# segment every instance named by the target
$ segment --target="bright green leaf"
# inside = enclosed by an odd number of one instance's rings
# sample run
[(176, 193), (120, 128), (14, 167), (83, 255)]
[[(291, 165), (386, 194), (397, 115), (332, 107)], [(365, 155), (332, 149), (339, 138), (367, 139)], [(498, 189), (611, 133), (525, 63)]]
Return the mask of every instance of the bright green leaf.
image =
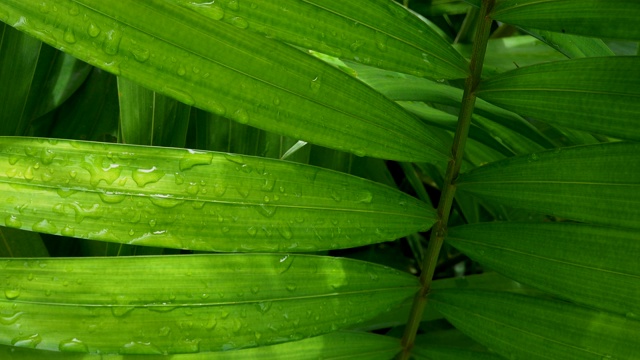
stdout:
[(237, 27), (246, 29), (282, 41), (337, 57), (356, 61), (387, 69), (433, 78), (465, 78), (469, 69), (464, 58), (453, 49), (451, 45), (422, 20), (395, 2), (386, 0), (352, 0), (348, 1), (334, 0), (312, 0), (298, 1), (294, 0), (264, 1), (250, 6), (233, 1), (226, 2), (216, 2), (172, 0), (213, 20), (221, 20)]
[(568, 223), (488, 223), (449, 228), (446, 241), (473, 259), (520, 282), (575, 302), (628, 316), (640, 318), (640, 264), (637, 259), (640, 252), (640, 242), (634, 240), (638, 230), (620, 229)]
[(472, 290), (443, 290), (433, 292), (429, 297), (430, 303), (461, 331), (506, 358), (583, 360), (622, 359), (635, 359), (640, 357), (640, 344), (637, 340), (640, 329), (640, 322), (609, 313), (581, 307), (562, 301), (542, 299), (517, 294)]
[(131, 0), (109, 3), (100, 0), (60, 1), (55, 4), (32, 0), (12, 0), (0, 3), (0, 19), (57, 48), (114, 74), (128, 78), (150, 89), (183, 102), (255, 127), (356, 154), (397, 160), (430, 162), (448, 159), (448, 145), (431, 136), (421, 123), (385, 97), (338, 70), (292, 47), (225, 23), (208, 19), (173, 2), (158, 0), (142, 2)]
[(495, 20), (528, 28), (551, 30), (557, 32), (599, 37), (635, 40), (640, 40), (640, 29), (637, 25), (637, 21), (640, 16), (640, 3), (636, 0), (549, 0), (545, 1), (537, 0), (498, 0), (492, 10), (490, 16)]
[(6, 226), (53, 234), (137, 245), (219, 251), (308, 251), (352, 247), (394, 239), (415, 232), (428, 230), (435, 220), (435, 209), (402, 192), (367, 180), (319, 168), (281, 161), (222, 153), (113, 144), (6, 137), (0, 139), (0, 184), (4, 222)]
[(221, 255), (54, 259), (23, 259), (1, 260), (3, 297), (0, 301), (1, 321), (0, 344), (73, 352), (136, 354), (184, 353), (228, 350), (287, 342), (330, 332), (368, 319), (414, 294), (419, 286), (416, 278), (392, 269), (369, 263), (345, 259), (298, 255)]
[(640, 140), (640, 127), (637, 122), (640, 117), (640, 57), (620, 57), (584, 58), (536, 65), (517, 69), (497, 76), (480, 84), (477, 95), (483, 99), (517, 113), (557, 125), (608, 135), (624, 139)]
[(460, 176), (457, 182), (458, 190), (473, 194), (479, 198), (518, 208), (532, 210), (543, 214), (606, 225), (640, 229), (640, 144), (619, 142), (558, 149), (507, 159), (480, 167)]

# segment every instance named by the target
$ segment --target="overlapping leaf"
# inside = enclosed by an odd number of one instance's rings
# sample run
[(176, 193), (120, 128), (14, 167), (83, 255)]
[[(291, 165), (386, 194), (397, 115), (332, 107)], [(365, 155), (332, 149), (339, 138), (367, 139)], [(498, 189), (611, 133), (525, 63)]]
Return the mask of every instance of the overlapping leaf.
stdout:
[(634, 359), (640, 357), (640, 344), (637, 339), (640, 328), (640, 322), (625, 317), (578, 306), (567, 302), (542, 299), (515, 294), (473, 290), (443, 290), (434, 292), (430, 296), (430, 303), (461, 331), (506, 358), (586, 360), (617, 359)]
[(395, 2), (383, 0), (354, 0), (350, 1), (330, 0), (308, 0), (304, 1), (286, 0), (246, 4), (233, 0), (209, 2), (203, 0), (195, 1), (171, 0), (214, 20), (220, 20), (241, 28), (305, 48), (383, 68), (438, 79), (465, 78), (469, 67), (463, 57), (454, 50), (448, 42), (422, 20)]
[(634, 240), (638, 230), (632, 230), (567, 223), (552, 223), (538, 224), (505, 222), (507, 223), (488, 223), (449, 228), (447, 239), (449, 243), (475, 260), (518, 281), (575, 302), (640, 319), (640, 305), (637, 301), (640, 297), (640, 264), (637, 259), (640, 252), (640, 243)]
[(558, 149), (504, 160), (477, 168), (460, 176), (457, 182), (458, 189), (485, 199), (518, 208), (532, 210), (544, 214), (610, 226), (619, 226), (639, 229), (640, 223), (640, 144), (636, 143), (617, 142)]
[(624, 139), (636, 140), (640, 139), (640, 127), (637, 122), (640, 117), (640, 57), (619, 57), (585, 58), (541, 64), (517, 69), (497, 76), (482, 83), (477, 90), (478, 97), (520, 114), (557, 125), (598, 133)]
[(252, 126), (356, 154), (399, 160), (431, 162), (448, 159), (447, 146), (431, 136), (421, 123), (384, 97), (345, 74), (289, 46), (223, 22), (212, 21), (173, 2), (158, 0), (143, 2), (129, 0), (111, 4), (100, 0), (58, 1), (13, 0), (0, 3), (0, 20), (28, 33), (49, 44), (105, 70), (130, 79), (148, 88), (181, 101)]
[(7, 137), (0, 139), (0, 187), (2, 195), (2, 217), (6, 226), (53, 234), (139, 245), (221, 251), (307, 251), (351, 247), (393, 239), (418, 231), (427, 230), (435, 220), (435, 209), (397, 190), (356, 177), (314, 167), (267, 159), (212, 152), (97, 143)]
[(496, 20), (529, 28), (548, 30), (558, 32), (598, 37), (636, 40), (640, 39), (640, 30), (637, 25), (637, 20), (640, 15), (640, 3), (634, 0), (610, 0), (606, 1), (594, 0), (553, 0), (549, 1), (531, 0), (498, 0), (491, 12), (490, 16)]
[(330, 332), (370, 318), (414, 294), (418, 286), (416, 277), (378, 265), (345, 259), (297, 255), (224, 255), (51, 259), (24, 259), (1, 260), (3, 297), (0, 301), (0, 344), (68, 352), (139, 354), (185, 353), (227, 350), (286, 342)]

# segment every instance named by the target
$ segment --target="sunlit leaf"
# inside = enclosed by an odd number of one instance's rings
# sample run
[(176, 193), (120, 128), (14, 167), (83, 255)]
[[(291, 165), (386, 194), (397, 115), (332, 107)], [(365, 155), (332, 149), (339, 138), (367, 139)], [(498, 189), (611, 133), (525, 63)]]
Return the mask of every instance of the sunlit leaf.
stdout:
[(219, 255), (54, 259), (30, 259), (0, 260), (4, 296), (0, 301), (1, 319), (0, 344), (68, 352), (139, 354), (186, 353), (201, 351), (217, 351), (287, 342), (330, 332), (365, 320), (414, 294), (418, 286), (416, 277), (378, 265), (346, 259), (297, 255)]
[(394, 239), (414, 232), (427, 230), (435, 220), (435, 210), (428, 205), (408, 195), (386, 186), (352, 176), (314, 167), (274, 160), (222, 153), (113, 144), (6, 137), (0, 139), (0, 188), (3, 195), (1, 208), (6, 226), (53, 234), (137, 245), (219, 251), (309, 251), (351, 247)]
[(284, 135), (356, 154), (398, 160), (436, 162), (448, 159), (448, 145), (431, 136), (421, 123), (385, 97), (338, 70), (290, 46), (220, 21), (213, 21), (174, 2), (159, 0), (142, 2), (131, 0), (109, 3), (100, 0), (60, 1), (55, 4), (32, 0), (12, 0), (0, 3), (0, 19), (59, 49), (112, 73), (132, 80), (154, 91), (239, 122)]

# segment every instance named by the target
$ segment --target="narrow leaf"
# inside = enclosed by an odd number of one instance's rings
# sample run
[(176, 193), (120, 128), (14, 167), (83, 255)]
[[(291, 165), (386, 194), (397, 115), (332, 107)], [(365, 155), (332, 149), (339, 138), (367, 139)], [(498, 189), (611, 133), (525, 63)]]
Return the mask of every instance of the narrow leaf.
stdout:
[(49, 256), (48, 252), (39, 234), (31, 232), (5, 227), (0, 227), (0, 257), (44, 257)]
[(287, 342), (330, 332), (370, 318), (414, 294), (418, 287), (417, 279), (411, 275), (370, 263), (337, 258), (296, 255), (221, 255), (52, 259), (1, 260), (4, 296), (0, 301), (3, 325), (0, 329), (0, 344), (73, 352), (137, 354), (188, 353), (202, 351), (217, 351)]
[(640, 57), (615, 57), (584, 58), (541, 64), (517, 69), (497, 76), (482, 83), (477, 92), (478, 96), (494, 104), (526, 116), (558, 125), (612, 136), (623, 139), (640, 140), (640, 127), (637, 122), (640, 117)]
[(307, 251), (351, 247), (394, 239), (414, 232), (428, 230), (435, 220), (435, 209), (400, 191), (356, 177), (314, 167), (269, 159), (184, 149), (157, 148), (127, 145), (5, 137), (0, 139), (0, 186), (2, 197), (1, 210), (6, 226), (54, 234), (137, 245), (219, 251)]
[(457, 185), (459, 190), (475, 195), (479, 198), (518, 208), (532, 210), (544, 214), (610, 226), (619, 226), (639, 229), (640, 223), (640, 144), (622, 142), (618, 142), (559, 149), (507, 159), (477, 168), (460, 176)]
[[(374, 360), (387, 360), (401, 350), (398, 339), (372, 334), (342, 331), (344, 332), (335, 332), (303, 340), (262, 347), (221, 352), (203, 352), (191, 354), (177, 354), (164, 356), (158, 355), (136, 355), (135, 360), (236, 360), (253, 359), (276, 360), (315, 360), (320, 358), (328, 360), (351, 359)], [(131, 355), (80, 354), (74, 353), (37, 350), (22, 347), (0, 346), (0, 354), (7, 360), (36, 360), (45, 358), (55, 360), (125, 360), (132, 359)]]
[(356, 61), (400, 72), (440, 79), (465, 78), (468, 72), (466, 60), (453, 49), (451, 45), (421, 19), (405, 8), (395, 2), (382, 0), (353, 0), (349, 1), (329, 0), (308, 0), (304, 1), (282, 0), (275, 2), (264, 2), (250, 6), (233, 1), (223, 2), (215, 2), (172, 0), (213, 20), (218, 20), (292, 44), (338, 57)]
[(640, 29), (637, 25), (637, 20), (640, 16), (640, 3), (635, 0), (553, 0), (549, 1), (531, 0), (498, 0), (491, 12), (490, 16), (496, 20), (528, 28), (548, 30), (559, 32), (597, 37), (636, 40), (640, 40)]
[(504, 358), (496, 354), (486, 352), (476, 351), (454, 347), (442, 346), (431, 346), (425, 347), (418, 344), (413, 351), (415, 358), (419, 360), (504, 360)]
[(497, 353), (507, 358), (540, 359), (592, 360), (613, 359), (634, 359), (640, 357), (640, 344), (637, 340), (640, 329), (640, 322), (609, 313), (581, 307), (565, 302), (536, 298), (515, 294), (473, 290), (444, 290), (435, 292), (430, 295), (430, 303), (460, 330)]
[(0, 19), (59, 49), (112, 73), (132, 80), (150, 89), (183, 102), (255, 127), (356, 154), (397, 160), (430, 162), (448, 159), (448, 145), (431, 136), (421, 123), (385, 97), (338, 70), (290, 46), (223, 22), (212, 21), (173, 2), (157, 0), (143, 2), (132, 0), (121, 1), (115, 4), (98, 0), (60, 1), (55, 4), (33, 0), (13, 0), (0, 3)]
[(632, 230), (567, 223), (545, 223), (539, 224), (506, 222), (508, 223), (488, 223), (449, 228), (447, 242), (475, 260), (520, 282), (575, 302), (640, 319), (640, 264), (637, 259), (640, 252), (640, 242), (634, 240), (638, 230)]

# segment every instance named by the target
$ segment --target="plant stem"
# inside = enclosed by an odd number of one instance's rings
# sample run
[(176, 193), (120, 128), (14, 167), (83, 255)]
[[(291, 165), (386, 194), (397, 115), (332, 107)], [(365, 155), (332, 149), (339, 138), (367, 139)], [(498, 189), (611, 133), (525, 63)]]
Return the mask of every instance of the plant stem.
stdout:
[(448, 164), (442, 191), (437, 210), (438, 219), (432, 230), (429, 243), (422, 267), (422, 273), (420, 277), (421, 287), (414, 300), (412, 308), (401, 343), (404, 350), (397, 355), (399, 360), (407, 360), (410, 356), (427, 301), (427, 295), (430, 289), (438, 258), (447, 230), (447, 225), (456, 189), (455, 181), (460, 171), (464, 151), (476, 99), (475, 90), (480, 82), (483, 62), (490, 33), (492, 21), (488, 16), (496, 0), (483, 0), (474, 41), (472, 54), (470, 62), (470, 74), (465, 82), (464, 92), (456, 130), (451, 151), (452, 158)]

